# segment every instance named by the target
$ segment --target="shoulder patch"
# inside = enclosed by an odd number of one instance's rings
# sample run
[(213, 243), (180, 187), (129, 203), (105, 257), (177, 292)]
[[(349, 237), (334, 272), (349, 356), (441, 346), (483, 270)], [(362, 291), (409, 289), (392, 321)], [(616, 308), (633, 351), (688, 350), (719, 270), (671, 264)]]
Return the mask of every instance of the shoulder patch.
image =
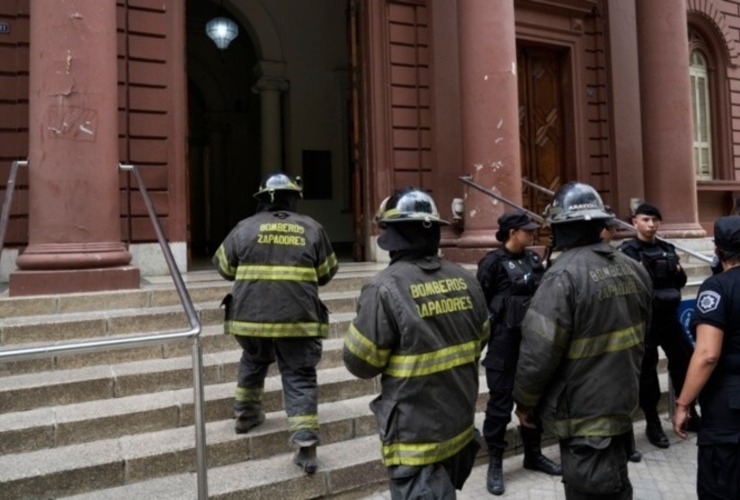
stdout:
[(697, 302), (696, 302), (698, 310), (703, 313), (707, 313), (712, 311), (716, 309), (719, 305), (721, 300), (721, 296), (715, 291), (707, 290), (709, 291), (703, 291), (697, 298)]

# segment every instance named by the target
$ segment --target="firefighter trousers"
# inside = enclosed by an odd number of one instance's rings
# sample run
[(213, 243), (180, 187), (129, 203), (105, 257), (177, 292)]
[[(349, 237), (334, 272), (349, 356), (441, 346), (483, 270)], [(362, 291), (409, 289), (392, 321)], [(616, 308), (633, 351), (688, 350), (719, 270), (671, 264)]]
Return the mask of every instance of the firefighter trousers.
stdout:
[(248, 337), (236, 335), (236, 339), (243, 349), (239, 367), (234, 404), (234, 413), (256, 414), (262, 411), (262, 398), (265, 380), (270, 365), (277, 360), (282, 382), (284, 406), (288, 419), (288, 428), (292, 440), (299, 432), (301, 441), (319, 438), (317, 373), (316, 368), (321, 358), (322, 350), (322, 341), (316, 338), (270, 338)]

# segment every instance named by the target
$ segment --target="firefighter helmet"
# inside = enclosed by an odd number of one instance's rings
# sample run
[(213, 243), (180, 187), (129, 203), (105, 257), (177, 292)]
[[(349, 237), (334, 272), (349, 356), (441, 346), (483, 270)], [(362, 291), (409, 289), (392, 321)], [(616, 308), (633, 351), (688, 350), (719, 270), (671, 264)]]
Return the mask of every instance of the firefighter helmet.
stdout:
[(299, 195), (302, 193), (302, 183), (299, 177), (292, 179), (287, 175), (279, 171), (268, 176), (258, 190), (254, 195), (255, 199), (264, 195), (269, 194), (270, 200), (273, 200), (275, 192), (282, 191), (293, 192)]
[(552, 224), (607, 219), (615, 217), (604, 205), (602, 200), (597, 191), (591, 186), (587, 184), (573, 181), (562, 186), (554, 195), (552, 201), (545, 210), (545, 217), (548, 223)]
[(441, 219), (433, 199), (428, 193), (416, 188), (406, 188), (388, 197), (382, 202), (377, 214), (376, 219), (380, 227), (384, 228), (388, 224), (400, 222), (420, 222), (444, 224), (446, 225), (450, 223)]

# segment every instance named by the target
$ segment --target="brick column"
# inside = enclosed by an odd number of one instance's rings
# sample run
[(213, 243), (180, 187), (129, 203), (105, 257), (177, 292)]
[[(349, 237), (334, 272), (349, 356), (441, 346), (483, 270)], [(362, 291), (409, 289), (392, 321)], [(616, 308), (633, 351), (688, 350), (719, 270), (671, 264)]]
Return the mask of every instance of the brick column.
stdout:
[[(522, 199), (517, 84), (515, 21), (513, 0), (458, 0), (458, 29), (459, 35), (463, 171), (472, 176), (475, 181), (520, 205)], [(465, 202), (465, 230), (457, 245), (471, 247), (496, 245), (494, 233), (498, 216), (511, 208), (471, 188), (467, 188)]]
[(139, 269), (127, 265), (132, 258), (121, 240), (118, 146), (116, 2), (96, 0), (32, 0), (30, 4), (29, 163), (29, 245), (17, 260), (18, 270), (10, 274), (9, 295), (23, 295), (131, 288), (139, 288)]
[(642, 119), (645, 199), (657, 205), (663, 214), (662, 233), (675, 237), (700, 237), (706, 234), (698, 222), (698, 208), (693, 155), (692, 105), (690, 90), (686, 4), (685, 0), (652, 0), (636, 2), (636, 17), (637, 21)]

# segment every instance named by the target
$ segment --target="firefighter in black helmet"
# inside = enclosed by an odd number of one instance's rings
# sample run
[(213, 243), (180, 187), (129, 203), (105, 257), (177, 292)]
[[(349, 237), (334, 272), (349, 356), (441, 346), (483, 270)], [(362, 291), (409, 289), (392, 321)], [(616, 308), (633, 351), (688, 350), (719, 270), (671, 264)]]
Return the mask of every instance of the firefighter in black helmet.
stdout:
[(420, 189), (407, 188), (385, 199), (378, 213), (377, 222), (384, 231), (378, 239), (378, 246), (390, 252), (391, 264), (364, 286), (358, 301), (357, 314), (345, 338), (344, 361), (350, 372), (361, 378), (371, 378), (381, 374), (381, 393), (370, 405), (377, 419), (381, 438), (383, 462), (388, 471), (392, 498), (455, 498), (455, 489), (461, 489), (472, 468), (479, 445), (475, 437), (474, 416), (478, 390), (478, 360), (489, 333), (488, 314), (483, 293), (473, 275), (464, 269), (439, 257), (440, 226), (448, 223), (441, 219), (432, 198)]
[(317, 410), (317, 384), (316, 367), (322, 355), (322, 339), (328, 335), (328, 311), (319, 298), (318, 287), (329, 282), (338, 270), (338, 263), (327, 235), (318, 222), (296, 211), (302, 190), (300, 183), (282, 172), (268, 176), (255, 195), (259, 202), (258, 213), (239, 222), (226, 238), (213, 257), (213, 262), (223, 278), (235, 282), (232, 291), (224, 300), (226, 307), (225, 332), (234, 335), (243, 350), (239, 368), (234, 407), (236, 434), (244, 433), (263, 422), (262, 398), (265, 378), (270, 364), (277, 360), (281, 375), (291, 443), (298, 448), (294, 462), (309, 475), (317, 470), (316, 447), (319, 441), (319, 426)]
[(632, 444), (632, 415), (638, 403), (639, 368), (643, 353), (643, 342), (650, 318), (652, 285), (644, 267), (601, 240), (600, 234), (612, 214), (606, 210), (599, 195), (590, 185), (574, 182), (561, 187), (555, 194), (546, 214), (554, 236), (555, 249), (563, 251), (545, 273), (532, 299), (522, 324), (522, 338), (515, 380), (514, 397), (521, 424), (535, 429), (537, 417), (559, 439), (566, 499), (632, 499), (627, 463)]

